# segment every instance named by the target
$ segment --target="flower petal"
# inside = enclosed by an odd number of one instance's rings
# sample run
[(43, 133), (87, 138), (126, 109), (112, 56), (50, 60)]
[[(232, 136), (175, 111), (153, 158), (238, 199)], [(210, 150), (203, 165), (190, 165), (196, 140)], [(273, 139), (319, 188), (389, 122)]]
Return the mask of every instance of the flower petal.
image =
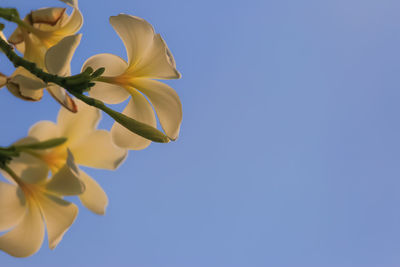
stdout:
[(79, 177), (79, 174), (78, 174), (66, 164), (57, 172), (53, 176), (45, 186), (46, 190), (50, 192), (65, 196), (70, 195), (75, 195), (82, 194), (85, 190), (85, 186)]
[[(17, 90), (17, 94), (21, 95), (21, 97), (31, 100), (37, 101), (41, 99), (43, 95), (43, 90), (46, 85), (43, 81), (30, 73), (26, 70), (21, 67), (14, 72), (8, 82), (10, 85), (14, 85)], [(13, 90), (12, 88), (9, 90)]]
[(46, 85), (43, 81), (37, 78), (35, 80), (34, 76), (29, 77), (24, 75), (15, 75), (9, 80), (12, 82), (19, 85), (21, 91), (23, 90), (27, 90), (31, 91), (34, 90), (38, 90), (43, 89)]
[(16, 85), (21, 96), (24, 98), (35, 101), (41, 100), (43, 96), (43, 88), (44, 90), (43, 84), (39, 83), (38, 83), (33, 79), (31, 79), (27, 77), (19, 75), (16, 76), (12, 78), (11, 78), (9, 82)]
[(8, 82), (6, 85), (7, 88), (10, 93), (16, 97), (25, 101), (34, 101), (32, 102), (38, 101), (40, 100), (42, 96), (38, 95), (39, 96), (33, 96), (39, 99), (35, 99), (23, 96), (20, 91), (18, 85), (11, 82)]
[(30, 184), (36, 184), (40, 183), (46, 179), (48, 175), (49, 170), (47, 165), (42, 161), (36, 157), (33, 156), (27, 153), (21, 153), (19, 157), (14, 158), (8, 165), (23, 182)]
[(63, 34), (63, 36), (71, 35), (76, 33), (82, 27), (83, 23), (83, 17), (81, 13), (78, 8), (77, 1), (73, 1), (74, 3), (70, 6), (74, 7), (72, 14), (69, 16), (68, 20), (63, 23), (60, 29), (57, 30), (57, 34)]
[(7, 84), (7, 76), (1, 73), (0, 74), (0, 89)]
[(74, 35), (68, 36), (64, 38), (59, 42), (55, 45), (48, 49), (45, 55), (45, 64), (47, 69), (50, 73), (55, 74), (62, 76), (69, 75), (70, 71), (70, 63), (73, 55), (76, 49), (80, 42), (81, 38), (81, 34)]
[(135, 79), (132, 81), (132, 85), (147, 96), (152, 104), (156, 112), (159, 119), (161, 125), (163, 129), (167, 135), (171, 140), (175, 140), (179, 135), (180, 127), (182, 120), (182, 108), (181, 103), (179, 97), (175, 91), (169, 86), (161, 82), (153, 80), (147, 79)]
[(78, 207), (75, 205), (60, 198), (50, 195), (38, 194), (37, 198), (38, 198), (44, 219), (46, 223), (49, 245), (50, 249), (54, 249), (58, 244), (61, 240), (63, 236), (75, 220), (77, 216), (78, 212)]
[(93, 132), (96, 128), (99, 121), (101, 117), (100, 111), (78, 100), (75, 101), (78, 111), (77, 113), (72, 113), (65, 109), (61, 108), (58, 114), (57, 120), (57, 124), (60, 130), (60, 136), (67, 137), (69, 146), (73, 146), (75, 142), (78, 142), (87, 135)]
[(36, 139), (39, 141), (43, 141), (55, 138), (61, 137), (60, 127), (54, 123), (50, 121), (39, 121), (30, 128), (28, 132), (28, 136)]
[(78, 110), (75, 102), (71, 97), (66, 91), (65, 89), (57, 85), (52, 84), (47, 87), (47, 90), (56, 101), (71, 112), (76, 113)]
[(75, 157), (75, 161), (80, 165), (96, 168), (113, 170), (117, 168), (122, 162), (125, 158), (127, 154), (126, 150), (118, 147), (112, 142), (111, 134), (107, 131), (103, 130), (97, 130), (88, 135), (79, 142), (70, 147), (71, 151)]
[(123, 74), (126, 70), (128, 66), (128, 65), (125, 60), (115, 55), (107, 53), (102, 53), (104, 54), (98, 54), (93, 56), (86, 60), (82, 67), (81, 71), (83, 71), (88, 67), (92, 67), (95, 71), (99, 68), (104, 67), (105, 69), (104, 73), (101, 75), (106, 76), (117, 76)]
[[(24, 37), (20, 27), (17, 27), (13, 33), (11, 35), (8, 40), (8, 42), (14, 45), (20, 44), (20, 43), (24, 42)], [(3, 34), (3, 39), (5, 39), (4, 36)], [(22, 53), (23, 53), (23, 51), (19, 51)]]
[[(24, 58), (34, 63), (38, 66), (36, 67), (43, 68), (44, 70), (45, 66), (44, 57), (47, 50), (51, 45), (51, 44), (44, 43), (41, 39), (34, 35), (30, 33), (25, 33), (24, 36), (24, 42), (25, 46), (24, 51)], [(58, 37), (57, 41), (62, 38)], [(46, 33), (49, 34), (51, 33)]]
[(117, 85), (101, 82), (96, 82), (89, 92), (89, 95), (94, 98), (102, 101), (107, 104), (118, 104), (124, 101), (128, 98), (130, 94), (122, 87)]
[(127, 51), (128, 61), (129, 66), (135, 65), (141, 60), (149, 46), (152, 42), (154, 37), (154, 30), (151, 24), (141, 18), (125, 14), (118, 14), (120, 15), (110, 17), (110, 22), (113, 27), (122, 40), (124, 44)]
[(43, 8), (36, 10), (32, 11), (30, 14), (30, 18), (32, 23), (43, 23), (53, 25), (55, 25), (65, 12), (66, 8), (61, 8), (57, 7), (55, 8)]
[(105, 214), (105, 211), (108, 204), (108, 198), (106, 194), (101, 187), (95, 180), (85, 173), (86, 172), (80, 171), (80, 177), (84, 183), (86, 188), (85, 192), (79, 196), (80, 199), (83, 205), (90, 210), (95, 213), (101, 215)]
[(73, 7), (77, 7), (77, 0), (59, 0)]
[(26, 101), (39, 101), (37, 100), (32, 99), (22, 96), (19, 90), (18, 85), (11, 83), (8, 82), (6, 85), (7, 88), (10, 93), (16, 97)]
[(9, 229), (17, 224), (22, 218), (25, 213), (27, 208), (24, 195), (20, 189), (16, 186), (8, 183), (0, 182), (0, 231), (3, 231)]
[(44, 224), (39, 207), (32, 201), (28, 203), (29, 207), (25, 215), (19, 224), (14, 228), (0, 237), (0, 249), (11, 255), (15, 257), (26, 257), (30, 256), (35, 253), (39, 250), (42, 244), (44, 236)]
[[(154, 127), (157, 127), (155, 115), (153, 109), (150, 104), (143, 95), (136, 91), (137, 90), (132, 90), (132, 98), (122, 113), (136, 120)], [(114, 124), (111, 130), (112, 137), (114, 142), (117, 146), (129, 149), (136, 150), (140, 150), (146, 148), (151, 142), (151, 141), (133, 133), (118, 123), (114, 123)]]
[[(111, 77), (118, 76), (124, 73), (128, 66), (124, 60), (119, 57), (112, 54), (99, 54), (89, 58), (83, 65), (82, 70), (83, 72), (87, 67), (91, 67), (95, 70), (104, 66), (105, 70), (102, 76), (107, 76)], [(99, 81), (90, 89), (89, 93), (91, 97), (98, 99), (108, 104), (116, 104), (120, 103), (124, 101), (129, 97), (129, 93), (123, 88), (117, 85), (105, 83)]]
[[(7, 40), (5, 36), (1, 30), (0, 31), (0, 39), (2, 39), (2, 40), (7, 42)], [(0, 53), (4, 53), (4, 51), (0, 49), (1, 50)]]
[(180, 73), (176, 69), (176, 64), (171, 52), (170, 51), (165, 42), (159, 34), (156, 34), (152, 42), (147, 49), (145, 54), (142, 59), (138, 64), (133, 66), (129, 68), (128, 73), (132, 73), (132, 76), (144, 78), (163, 79), (176, 79), (181, 77)]
[[(40, 41), (47, 49), (57, 44), (63, 37), (75, 34), (81, 27), (83, 23), (83, 17), (81, 13), (75, 4), (72, 14), (69, 16), (64, 13), (54, 26), (50, 26), (47, 24), (35, 24), (41, 27), (35, 27), (29, 29), (35, 37), (36, 36)], [(25, 38), (26, 43), (30, 39), (34, 39), (32, 38)], [(45, 50), (41, 52), (44, 56)], [(28, 42), (25, 48), (28, 48)]]

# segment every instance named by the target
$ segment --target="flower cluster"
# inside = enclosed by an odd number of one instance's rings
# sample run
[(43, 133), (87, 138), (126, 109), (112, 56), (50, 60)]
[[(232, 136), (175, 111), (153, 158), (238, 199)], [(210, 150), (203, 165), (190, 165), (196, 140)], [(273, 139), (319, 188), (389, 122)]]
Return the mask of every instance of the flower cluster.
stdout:
[[(157, 80), (181, 78), (171, 52), (162, 38), (147, 21), (131, 15), (121, 14), (110, 17), (110, 23), (125, 45), (127, 53), (127, 61), (116, 55), (106, 53), (92, 56), (84, 63), (81, 74), (71, 76), (70, 63), (82, 37), (78, 32), (83, 24), (83, 18), (76, 0), (60, 0), (72, 8), (70, 15), (65, 7), (45, 8), (32, 11), (22, 20), (15, 9), (0, 8), (0, 18), (17, 24), (17, 28), (7, 39), (0, 30), (0, 48), (17, 68), (9, 77), (0, 73), (0, 87), (5, 87), (14, 95), (23, 100), (40, 101), (45, 90), (62, 105), (58, 114), (57, 122), (41, 121), (32, 126), (26, 137), (19, 140), (9, 147), (0, 147), (0, 170), (6, 181), (0, 181), (0, 231), (6, 232), (0, 235), (0, 249), (15, 257), (27, 257), (37, 252), (42, 245), (46, 229), (50, 249), (55, 248), (78, 215), (78, 206), (65, 200), (63, 196), (77, 196), (84, 207), (99, 215), (104, 214), (108, 203), (107, 195), (98, 183), (78, 166), (84, 166), (109, 170), (114, 170), (125, 160), (128, 150), (140, 150), (146, 148), (152, 141), (167, 142), (178, 138), (182, 117), (182, 107), (178, 96), (173, 88)], [(101, 117), (100, 109), (116, 120), (110, 131), (96, 129)], [(121, 114), (103, 104), (117, 104), (129, 99), (128, 103)], [(157, 130), (157, 117), (163, 131)]]

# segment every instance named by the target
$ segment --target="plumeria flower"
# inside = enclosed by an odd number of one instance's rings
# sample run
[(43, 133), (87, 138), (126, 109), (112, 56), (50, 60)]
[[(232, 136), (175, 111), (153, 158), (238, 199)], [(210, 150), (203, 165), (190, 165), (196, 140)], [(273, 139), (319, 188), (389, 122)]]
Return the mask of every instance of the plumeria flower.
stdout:
[(24, 19), (24, 25), (20, 25), (9, 38), (9, 42), (15, 46), (17, 50), (24, 54), (24, 58), (37, 64), (41, 68), (45, 68), (44, 59), (46, 51), (51, 47), (55, 45), (65, 37), (76, 33), (81, 27), (83, 23), (83, 16), (79, 10), (77, 1), (62, 1), (73, 7), (73, 11), (71, 15), (66, 14), (66, 8), (44, 8), (32, 11)]
[(50, 178), (48, 178), (49, 169), (44, 163), (24, 152), (21, 156), (11, 161), (8, 167), (12, 172), (3, 174), (11, 183), (0, 182), (0, 231), (10, 230), (0, 237), (0, 249), (15, 257), (27, 257), (37, 252), (43, 243), (45, 227), (46, 224), (49, 246), (52, 250), (57, 246), (65, 233), (73, 223), (78, 213), (78, 207), (71, 203), (62, 199), (62, 196), (78, 195), (84, 192), (85, 187), (78, 175), (76, 167), (71, 156), (69, 156), (65, 164)]
[[(43, 95), (43, 90), (46, 86), (52, 96), (61, 104), (69, 110), (73, 112), (77, 112), (77, 108), (74, 101), (63, 88), (55, 84), (47, 84), (20, 66), (7, 81), (7, 87), (12, 94), (25, 100), (32, 101), (36, 101), (41, 99)], [(81, 34), (78, 34), (65, 37), (58, 43), (47, 50), (44, 58), (46, 69), (49, 73), (61, 76), (70, 76), (70, 62), (75, 51), (81, 40)]]
[[(67, 160), (69, 150), (74, 158), (76, 163), (83, 166), (104, 169), (114, 170), (120, 165), (127, 155), (127, 151), (114, 145), (109, 132), (104, 130), (96, 130), (97, 125), (101, 117), (99, 110), (87, 105), (82, 102), (77, 100), (79, 112), (74, 114), (63, 108), (60, 109), (57, 120), (57, 124), (50, 121), (42, 121), (37, 123), (29, 130), (28, 137), (39, 141), (43, 141), (55, 138), (64, 137), (68, 139), (63, 145), (42, 151), (35, 150), (30, 154), (39, 159), (47, 165), (53, 173), (57, 173)], [(79, 175), (86, 188), (85, 192), (79, 196), (83, 205), (96, 214), (104, 214), (108, 201), (107, 196), (98, 183), (86, 173), (80, 169)]]
[[(45, 8), (33, 11), (25, 17), (24, 24), (19, 26), (9, 38), (9, 42), (15, 46), (17, 50), (23, 53), (25, 59), (35, 63), (38, 67), (50, 72), (52, 72), (46, 62), (47, 54), (49, 49), (53, 47), (66, 37), (75, 34), (81, 27), (83, 23), (83, 18), (81, 13), (78, 8), (77, 1), (68, 0), (64, 0), (65, 3), (73, 7), (73, 11), (70, 16), (66, 14), (66, 8)], [(31, 87), (26, 87), (24, 83), (17, 83), (20, 81), (12, 81), (18, 85), (17, 89), (11, 89), (13, 94), (17, 94), (22, 98), (28, 100), (36, 101), (41, 99), (43, 94), (43, 90), (36, 89), (34, 94)], [(72, 111), (76, 112), (72, 99), (58, 86), (47, 87), (50, 94), (59, 102)], [(18, 68), (13, 76), (23, 75), (34, 81), (40, 80), (24, 69)], [(70, 74), (69, 61), (66, 70), (64, 74)]]
[[(165, 42), (160, 35), (156, 34), (151, 24), (140, 18), (124, 14), (109, 18), (111, 24), (123, 42), (126, 47), (128, 62), (113, 54), (99, 54), (88, 59), (83, 66), (83, 70), (90, 66), (94, 69), (105, 67), (104, 76), (98, 78), (96, 83), (89, 92), (91, 96), (109, 104), (115, 104), (120, 103), (131, 97), (123, 113), (128, 116), (154, 127), (158, 127), (153, 109), (154, 107), (162, 127), (166, 134), (172, 141), (178, 137), (182, 118), (182, 112), (181, 103), (177, 94), (171, 87), (153, 79), (176, 79), (181, 77), (176, 68), (175, 61)], [(116, 122), (111, 129), (113, 141), (120, 147), (137, 150), (143, 149), (149, 145), (150, 141), (131, 132)]]

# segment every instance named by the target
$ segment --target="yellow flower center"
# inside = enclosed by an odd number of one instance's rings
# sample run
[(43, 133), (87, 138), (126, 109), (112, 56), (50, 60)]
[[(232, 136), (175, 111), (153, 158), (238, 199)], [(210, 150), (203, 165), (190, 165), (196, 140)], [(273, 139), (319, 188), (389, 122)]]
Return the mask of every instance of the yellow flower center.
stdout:
[(22, 183), (20, 183), (19, 185), (24, 194), (26, 199), (28, 200), (32, 200), (35, 199), (35, 194), (39, 193), (40, 192), (44, 190), (38, 185), (34, 184)]
[(114, 77), (107, 76), (103, 76), (96, 79), (98, 81), (118, 85), (122, 87), (131, 93), (130, 91), (133, 90), (134, 87), (133, 82), (135, 78), (134, 74), (125, 72), (125, 73), (122, 74)]
[(49, 150), (42, 154), (38, 155), (40, 159), (44, 161), (48, 166), (53, 174), (55, 173), (65, 165), (67, 158), (68, 154), (67, 152), (67, 148), (66, 143), (62, 145), (58, 146)]

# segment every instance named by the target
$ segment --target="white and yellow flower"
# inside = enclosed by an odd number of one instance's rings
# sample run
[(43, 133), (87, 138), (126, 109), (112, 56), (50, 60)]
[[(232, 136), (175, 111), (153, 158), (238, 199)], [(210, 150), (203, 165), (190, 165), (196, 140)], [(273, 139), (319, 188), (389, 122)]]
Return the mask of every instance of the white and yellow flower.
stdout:
[[(123, 114), (154, 127), (158, 127), (153, 109), (154, 106), (161, 125), (166, 134), (172, 141), (178, 137), (182, 118), (182, 110), (181, 103), (177, 94), (171, 87), (153, 79), (178, 79), (180, 75), (176, 68), (174, 59), (164, 40), (157, 34), (149, 23), (140, 18), (124, 14), (109, 18), (111, 24), (122, 40), (126, 48), (128, 58), (127, 62), (121, 58), (112, 54), (101, 54), (91, 57), (83, 64), (82, 71), (90, 66), (94, 69), (105, 67), (104, 75), (98, 78), (96, 84), (90, 89), (90, 95), (109, 104), (115, 104), (120, 103), (131, 97), (129, 102), (124, 110)], [(149, 145), (150, 141), (131, 132), (116, 122), (111, 129), (113, 140), (120, 147), (137, 150), (143, 149)], [(150, 102), (147, 101), (146, 96)]]
[[(75, 160), (76, 164), (89, 167), (112, 170), (116, 169), (126, 157), (127, 151), (114, 145), (109, 132), (104, 130), (96, 130), (97, 125), (101, 117), (100, 111), (77, 100), (79, 112), (74, 114), (61, 107), (58, 115), (57, 124), (50, 121), (41, 121), (31, 127), (28, 134), (28, 138), (33, 138), (39, 141), (43, 141), (54, 138), (64, 137), (68, 139), (63, 145), (43, 151), (36, 150), (31, 152), (32, 155), (39, 159), (47, 165), (54, 174), (65, 164), (68, 155), (67, 151), (70, 151)], [(85, 192), (79, 196), (83, 205), (96, 214), (104, 214), (108, 201), (107, 196), (99, 184), (84, 171), (80, 170), (79, 175), (86, 188)]]
[[(72, 112), (77, 112), (77, 108), (74, 101), (62, 87), (52, 83), (47, 84), (22, 67), (19, 67), (7, 80), (7, 87), (11, 93), (17, 97), (30, 101), (36, 101), (41, 99), (43, 95), (43, 90), (46, 86), (50, 94), (62, 105)], [(68, 36), (63, 39), (56, 45), (48, 49), (45, 55), (45, 61), (46, 69), (49, 73), (61, 76), (70, 76), (70, 62), (75, 51), (81, 40), (81, 34)]]
[[(34, 63), (40, 68), (51, 73), (53, 68), (47, 64), (48, 51), (68, 36), (75, 34), (81, 27), (83, 23), (83, 18), (77, 6), (77, 1), (62, 1), (74, 7), (71, 16), (67, 15), (64, 8), (45, 8), (33, 11), (24, 19), (24, 24), (19, 26), (9, 38), (9, 42), (15, 46), (24, 56), (24, 58)], [(43, 85), (42, 81), (21, 67), (12, 75), (11, 82), (15, 87), (9, 88), (12, 93), (26, 100), (37, 101), (41, 99), (43, 95), (43, 90), (46, 85)], [(52, 96), (59, 102), (71, 111), (76, 112), (76, 108), (70, 96), (61, 88), (57, 86), (48, 86), (47, 89)], [(53, 73), (65, 76), (70, 74), (70, 62), (62, 62), (62, 58), (58, 58), (56, 54), (53, 61), (58, 60), (59, 64), (63, 64), (64, 73)], [(64, 45), (62, 49), (56, 49), (61, 54), (70, 54), (71, 49)], [(13, 78), (16, 76), (26, 76), (23, 81)], [(33, 80), (34, 87), (29, 86), (28, 80)], [(68, 48), (68, 52), (63, 53), (63, 50)]]
[(65, 164), (48, 180), (49, 169), (44, 163), (28, 154), (23, 153), (21, 156), (11, 161), (8, 167), (12, 170), (12, 174), (8, 173), (3, 174), (11, 183), (0, 182), (0, 231), (8, 231), (0, 237), (0, 249), (15, 257), (27, 257), (37, 252), (43, 243), (45, 227), (47, 231), (49, 246), (52, 250), (57, 246), (65, 233), (73, 223), (78, 213), (78, 207), (71, 203), (62, 199), (63, 196), (77, 195), (83, 193), (85, 188), (84, 185), (80, 179), (70, 155)]
[(55, 45), (65, 37), (76, 33), (81, 27), (83, 23), (83, 17), (77, 5), (77, 1), (70, 2), (62, 1), (74, 7), (71, 15), (66, 14), (66, 8), (44, 8), (32, 11), (24, 19), (25, 24), (19, 26), (9, 38), (9, 42), (14, 45), (24, 56), (24, 58), (37, 64), (41, 68), (45, 68), (44, 59), (46, 51), (51, 47)]

